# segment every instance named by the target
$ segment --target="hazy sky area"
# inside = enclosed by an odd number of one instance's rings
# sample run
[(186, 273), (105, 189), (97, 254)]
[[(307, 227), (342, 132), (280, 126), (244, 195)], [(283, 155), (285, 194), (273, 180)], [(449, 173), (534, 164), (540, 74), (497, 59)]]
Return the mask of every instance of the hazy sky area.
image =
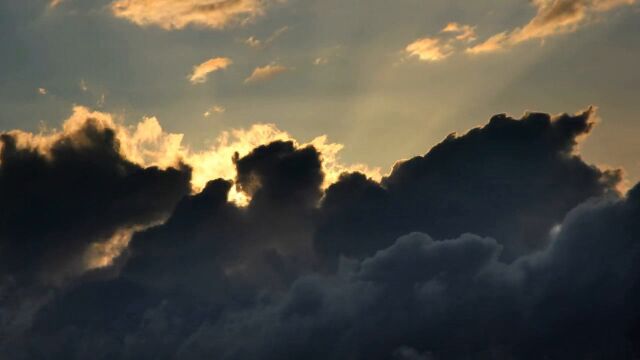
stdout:
[[(588, 162), (625, 169), (633, 181), (640, 178), (639, 150), (640, 76), (637, 60), (640, 56), (640, 8), (632, 1), (611, 0), (596, 2), (563, 17), (536, 25), (536, 14), (544, 10), (544, 1), (482, 0), (473, 1), (425, 0), (313, 0), (251, 1), (213, 20), (199, 21), (198, 14), (175, 21), (163, 16), (161, 8), (140, 13), (131, 3), (94, 0), (30, 1), (0, 1), (0, 40), (4, 50), (0, 59), (0, 130), (59, 128), (76, 104), (115, 115), (127, 124), (136, 124), (144, 116), (155, 116), (166, 131), (185, 134), (184, 143), (195, 149), (204, 148), (224, 130), (246, 128), (257, 123), (271, 123), (303, 142), (327, 134), (329, 141), (346, 145), (340, 156), (345, 163), (363, 163), (387, 171), (396, 160), (422, 154), (452, 132), (462, 132), (487, 122), (491, 115), (504, 112), (519, 117), (526, 111), (577, 112), (595, 104), (601, 121), (580, 150)], [(225, 59), (229, 63), (194, 80), (194, 67), (213, 59)], [(499, 45), (474, 53), (474, 45)], [(506, 32), (498, 42), (486, 42), (494, 35)], [(410, 49), (409, 45), (421, 39), (429, 39), (420, 46)], [(456, 25), (442, 32), (451, 22)]]

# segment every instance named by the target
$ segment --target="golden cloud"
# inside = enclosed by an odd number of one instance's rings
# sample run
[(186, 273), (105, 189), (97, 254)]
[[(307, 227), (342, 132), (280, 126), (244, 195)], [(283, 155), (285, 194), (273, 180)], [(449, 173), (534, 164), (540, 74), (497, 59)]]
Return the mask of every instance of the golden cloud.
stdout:
[[(69, 138), (78, 146), (82, 146), (84, 139), (74, 135), (80, 132), (86, 122), (90, 120), (100, 129), (113, 129), (117, 138), (121, 155), (130, 161), (143, 167), (156, 166), (162, 169), (174, 166), (181, 162), (189, 165), (192, 169), (191, 185), (194, 191), (198, 192), (204, 188), (208, 181), (220, 178), (231, 180), (236, 179), (236, 169), (233, 159), (235, 153), (242, 157), (250, 153), (254, 148), (276, 141), (291, 141), (301, 147), (313, 145), (321, 155), (326, 187), (335, 182), (343, 172), (359, 171), (378, 181), (383, 177), (380, 168), (370, 168), (362, 164), (345, 164), (340, 161), (339, 153), (343, 148), (342, 144), (329, 142), (326, 135), (319, 136), (306, 143), (300, 142), (288, 133), (279, 129), (274, 124), (257, 124), (245, 129), (234, 129), (220, 133), (207, 149), (196, 151), (183, 143), (183, 134), (165, 132), (156, 117), (145, 117), (135, 125), (129, 126), (122, 125), (122, 119), (115, 118), (112, 114), (94, 111), (82, 106), (75, 106), (72, 114), (64, 123), (62, 129), (35, 133), (16, 130), (10, 132), (16, 139), (18, 148), (31, 148), (46, 156), (54, 143), (63, 137)], [(128, 234), (128, 230), (116, 236), (102, 247), (91, 250), (97, 253), (108, 253), (121, 247)], [(246, 205), (249, 200), (246, 194), (233, 187), (229, 193), (230, 200), (240, 205)], [(90, 266), (102, 267), (103, 262), (99, 261)], [(90, 255), (91, 259), (108, 257)]]
[(189, 25), (215, 29), (220, 29), (231, 25), (245, 23), (264, 13), (265, 0), (115, 0), (110, 6), (112, 13), (117, 17), (125, 19), (141, 26), (155, 25), (167, 30), (182, 29)]
[(442, 28), (437, 36), (420, 38), (411, 43), (405, 47), (405, 52), (411, 57), (417, 57), (420, 61), (435, 62), (440, 61), (445, 59), (451, 55), (459, 48), (461, 43), (469, 43), (476, 39), (475, 27), (455, 22), (450, 22)]
[(287, 67), (273, 63), (264, 66), (255, 68), (251, 75), (245, 79), (244, 83), (247, 84), (257, 82), (265, 81), (270, 79), (278, 75), (287, 71), (288, 69)]
[(233, 63), (231, 59), (224, 57), (217, 57), (208, 60), (200, 64), (193, 67), (192, 73), (189, 77), (190, 83), (197, 84), (206, 82), (208, 74), (221, 70), (225, 69)]
[(513, 46), (532, 39), (541, 39), (560, 34), (572, 32), (591, 21), (595, 14), (609, 11), (615, 8), (627, 5), (633, 5), (637, 0), (533, 0), (532, 4), (536, 7), (536, 15), (525, 25), (516, 29), (495, 34), (483, 42), (467, 49), (469, 54), (477, 54), (493, 52)]
[(436, 62), (445, 59), (453, 53), (453, 49), (451, 45), (447, 43), (443, 43), (440, 39), (427, 37), (425, 38), (418, 39), (406, 46), (405, 50), (410, 56), (414, 56), (423, 61)]

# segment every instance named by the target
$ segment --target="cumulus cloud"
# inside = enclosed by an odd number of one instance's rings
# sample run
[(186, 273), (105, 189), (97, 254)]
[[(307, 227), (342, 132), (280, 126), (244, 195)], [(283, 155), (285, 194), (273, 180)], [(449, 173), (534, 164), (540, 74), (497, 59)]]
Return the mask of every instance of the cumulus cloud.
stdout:
[(512, 30), (495, 34), (479, 44), (468, 48), (467, 52), (471, 54), (489, 53), (505, 49), (530, 40), (538, 39), (542, 40), (549, 37), (565, 33), (573, 32), (592, 21), (596, 15), (621, 7), (634, 4), (636, 0), (535, 0), (531, 2), (536, 9), (536, 15), (525, 25)]
[(184, 0), (180, 1), (166, 0), (116, 0), (109, 5), (114, 16), (125, 19), (137, 25), (144, 26), (154, 25), (167, 30), (183, 29), (189, 25), (206, 28), (219, 29), (234, 25), (245, 23), (263, 14), (265, 10), (266, 1), (262, 0)]
[[(96, 358), (219, 359), (496, 359), (636, 358), (640, 353), (640, 249), (639, 245), (640, 184), (624, 195), (615, 191), (621, 174), (586, 164), (576, 151), (577, 142), (592, 131), (595, 110), (555, 116), (531, 112), (518, 119), (496, 114), (487, 124), (460, 135), (451, 135), (422, 156), (399, 162), (388, 176), (378, 180), (354, 171), (335, 178), (327, 188), (327, 179), (344, 166), (326, 164), (341, 148), (321, 137), (305, 144), (290, 139), (288, 134), (266, 125), (227, 136), (213, 148), (229, 156), (233, 168), (225, 179), (209, 178), (201, 189), (167, 200), (172, 176), (188, 184), (188, 168), (149, 168), (137, 163), (158, 161), (157, 152), (146, 153), (167, 136), (152, 117), (125, 129), (108, 115), (77, 108), (77, 120), (68, 121), (62, 131), (44, 136), (18, 132), (3, 134), (0, 170), (0, 197), (11, 200), (13, 210), (0, 221), (0, 270), (0, 357), (70, 359)], [(14, 274), (46, 273), (88, 253), (94, 261), (85, 273), (58, 287), (31, 286), (37, 277)], [(136, 211), (166, 209), (170, 214), (150, 227), (155, 218)], [(234, 188), (247, 197), (242, 207), (230, 196)], [(229, 151), (235, 141), (246, 145), (246, 151)], [(17, 228), (23, 216), (31, 226)], [(149, 188), (155, 180), (165, 185)], [(180, 157), (189, 165), (188, 152)]]
[(216, 57), (208, 60), (200, 64), (193, 67), (193, 71), (189, 76), (189, 81), (193, 84), (200, 84), (206, 82), (207, 78), (210, 73), (226, 69), (229, 66), (234, 62), (230, 59), (225, 57)]
[(38, 94), (42, 95), (46, 95), (48, 92), (49, 91), (45, 88), (41, 87), (37, 89), (38, 93)]
[(577, 114), (552, 117), (546, 114), (530, 113), (518, 120), (502, 115), (495, 115), (485, 127), (473, 129), (463, 136), (452, 135), (423, 155), (396, 164), (391, 173), (379, 184), (357, 174), (346, 176), (327, 189), (317, 231), (316, 246), (319, 252), (335, 259), (341, 254), (352, 256), (369, 255), (399, 236), (410, 231), (422, 231), (441, 238), (457, 236), (462, 228), (469, 232), (494, 237), (504, 246), (504, 259), (511, 260), (525, 253), (545, 247), (548, 242), (548, 232), (569, 210), (590, 197), (599, 196), (613, 190), (620, 179), (620, 173), (600, 170), (583, 162), (581, 158), (574, 154), (577, 139), (589, 133), (594, 123), (594, 109)]
[(252, 73), (249, 77), (245, 79), (244, 83), (247, 84), (266, 81), (271, 79), (289, 70), (287, 67), (274, 63), (272, 63), (267, 65), (260, 67), (255, 68)]

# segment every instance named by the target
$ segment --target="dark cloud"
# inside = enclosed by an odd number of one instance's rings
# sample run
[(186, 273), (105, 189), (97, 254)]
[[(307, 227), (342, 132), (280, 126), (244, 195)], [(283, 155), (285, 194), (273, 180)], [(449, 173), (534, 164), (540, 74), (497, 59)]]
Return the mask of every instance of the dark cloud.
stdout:
[[(311, 359), (534, 359), (601, 358), (632, 359), (640, 355), (640, 257), (640, 186), (623, 196), (613, 190), (620, 177), (587, 164), (575, 154), (577, 139), (591, 131), (592, 112), (554, 117), (531, 113), (518, 121), (499, 114), (486, 125), (459, 137), (451, 136), (424, 155), (398, 164), (380, 184), (360, 174), (346, 174), (323, 194), (321, 156), (313, 147), (299, 147), (291, 142), (273, 142), (234, 159), (238, 175), (235, 181), (212, 180), (201, 193), (183, 196), (165, 223), (136, 233), (114, 267), (91, 272), (43, 297), (47, 300), (22, 317), (23, 329), (15, 335), (4, 325), (0, 357), (12, 359)], [(251, 196), (250, 204), (242, 208), (226, 199), (233, 185)], [(98, 190), (116, 200), (118, 190), (97, 175), (87, 175)], [(45, 257), (54, 249), (46, 247), (32, 254)], [(33, 262), (35, 268), (48, 269), (49, 262)], [(23, 157), (40, 159), (34, 152), (24, 152)], [(13, 152), (6, 142), (2, 157)], [(8, 313), (0, 307), (0, 319)]]
[(30, 281), (32, 276), (49, 281), (59, 281), (64, 272), (77, 272), (81, 255), (91, 244), (107, 240), (118, 230), (151, 223), (162, 219), (170, 213), (178, 200), (190, 191), (189, 185), (190, 173), (189, 168), (161, 170), (157, 168), (143, 168), (125, 159), (118, 151), (119, 144), (113, 129), (103, 128), (95, 121), (89, 119), (81, 128), (64, 135), (52, 143), (49, 151), (44, 154), (36, 149), (17, 145), (19, 135), (5, 134), (0, 135), (2, 150), (0, 157), (0, 201), (4, 210), (0, 219), (0, 274), (14, 278), (26, 277)]
[(316, 248), (331, 259), (341, 254), (352, 256), (370, 255), (382, 247), (390, 245), (396, 237), (414, 231), (426, 232), (439, 238), (454, 237), (465, 231), (496, 238), (505, 248), (502, 256), (510, 260), (546, 245), (549, 231), (572, 208), (591, 197), (599, 196), (611, 190), (620, 179), (617, 172), (604, 172), (583, 162), (581, 158), (574, 154), (577, 138), (588, 133), (592, 126), (592, 109), (578, 115), (563, 115), (554, 119), (545, 114), (531, 113), (517, 121), (504, 115), (494, 116), (486, 126), (474, 129), (462, 136), (451, 135), (424, 155), (397, 164), (390, 175), (380, 184), (367, 180), (358, 174), (346, 176), (329, 188), (321, 210), (319, 227), (316, 239)]
[[(119, 144), (113, 129), (105, 128), (95, 120), (89, 119), (80, 127), (51, 140), (49, 150), (42, 151), (33, 146), (20, 144), (23, 133), (0, 133), (0, 201), (2, 212), (0, 219), (0, 323), (3, 329), (11, 324), (29, 323), (31, 315), (51, 296), (51, 287), (60, 287), (89, 270), (92, 262), (89, 251), (93, 246), (106, 244), (121, 231), (130, 231), (165, 219), (179, 200), (190, 191), (190, 170), (186, 168), (161, 170), (157, 168), (143, 168), (125, 159), (118, 150)], [(0, 331), (0, 337), (8, 335)]]

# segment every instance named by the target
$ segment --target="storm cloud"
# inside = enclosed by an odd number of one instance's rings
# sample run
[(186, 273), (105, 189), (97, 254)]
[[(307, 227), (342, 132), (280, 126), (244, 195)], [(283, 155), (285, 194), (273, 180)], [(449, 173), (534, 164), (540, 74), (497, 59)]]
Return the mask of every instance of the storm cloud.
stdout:
[[(15, 285), (2, 288), (0, 357), (14, 359), (211, 359), (527, 359), (606, 358), (631, 359), (639, 355), (639, 284), (640, 187), (620, 193), (621, 172), (606, 171), (585, 162), (578, 153), (578, 142), (594, 128), (594, 109), (571, 115), (525, 114), (520, 120), (497, 114), (484, 126), (445, 139), (422, 156), (399, 162), (380, 182), (356, 172), (346, 173), (326, 189), (322, 152), (313, 146), (280, 139), (233, 158), (235, 179), (211, 179), (200, 192), (190, 193), (188, 168), (146, 168), (128, 161), (118, 150), (116, 133), (88, 122), (75, 133), (56, 141), (46, 154), (20, 145), (12, 133), (3, 134), (0, 176), (3, 211), (0, 242), (3, 275)], [(113, 235), (117, 229), (141, 226), (110, 265), (78, 273), (70, 282), (47, 283), (39, 275), (65, 269), (91, 244)], [(39, 291), (18, 303), (10, 301), (17, 288), (32, 289), (36, 283)], [(248, 197), (245, 207), (230, 200), (232, 188)]]

